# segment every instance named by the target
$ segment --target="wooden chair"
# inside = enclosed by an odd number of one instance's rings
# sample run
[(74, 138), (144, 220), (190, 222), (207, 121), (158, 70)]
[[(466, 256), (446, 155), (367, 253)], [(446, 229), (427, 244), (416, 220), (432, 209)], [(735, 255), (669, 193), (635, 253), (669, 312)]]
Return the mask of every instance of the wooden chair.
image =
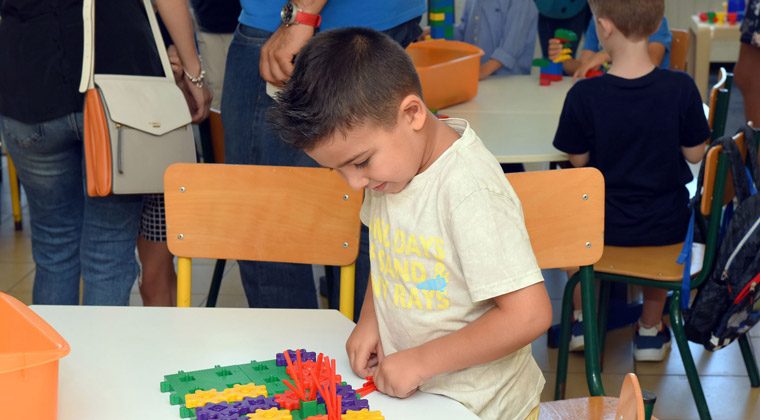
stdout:
[[(224, 131), (220, 111), (216, 109), (211, 109), (207, 120), (202, 123), (201, 128), (201, 140), (203, 154), (205, 163), (224, 163)], [(220, 290), (226, 264), (226, 259), (217, 259), (214, 268), (208, 294), (206, 301), (206, 307), (215, 307)]]
[[(623, 282), (666, 289), (673, 292), (669, 307), (671, 324), (676, 342), (699, 414), (702, 419), (711, 418), (684, 330), (684, 322), (680, 306), (682, 300), (690, 297), (681, 295), (683, 266), (676, 263), (681, 248), (681, 244), (657, 247), (622, 247), (606, 246), (599, 262), (595, 264), (594, 271), (600, 283), (600, 296), (605, 297), (609, 281)], [(584, 322), (585, 358), (587, 379), (591, 396), (604, 395), (600, 372), (600, 343), (604, 342), (604, 333), (606, 329), (607, 299), (602, 297), (598, 314), (595, 310), (593, 282), (575, 275), (568, 282), (564, 291), (555, 394), (555, 399), (563, 398), (566, 378), (573, 289), (580, 279), (581, 284), (583, 319), (599, 322)], [(692, 275), (691, 288), (698, 288), (711, 272), (714, 264), (718, 246), (718, 236), (723, 206), (733, 198), (728, 169), (728, 163), (719, 146), (709, 150), (706, 156), (703, 197), (699, 211), (703, 217), (707, 218), (705, 248), (701, 271)], [(747, 337), (743, 336), (738, 340), (752, 387), (760, 387), (760, 375)], [(743, 132), (734, 137), (741, 149), (746, 147)]]
[(671, 29), (672, 41), (670, 55), (670, 69), (682, 71), (686, 71), (686, 62), (689, 50), (689, 35), (687, 30), (681, 29)]
[(353, 191), (337, 173), (328, 169), (214, 164), (176, 164), (169, 167), (165, 174), (165, 191), (168, 247), (178, 258), (178, 283), (177, 298), (178, 306), (191, 306), (191, 258), (234, 259), (341, 266), (340, 311), (353, 320), (354, 290), (354, 261), (357, 257), (360, 231), (359, 212), (363, 196), (361, 191)]
[(540, 403), (539, 420), (555, 420), (574, 419), (597, 420), (609, 419), (622, 420), (645, 420), (647, 414), (645, 409), (643, 396), (637, 376), (630, 372), (625, 376), (619, 397), (594, 396), (586, 398), (578, 398)]
[(730, 97), (730, 92), (732, 87), (733, 75), (732, 73), (727, 72), (725, 68), (721, 67), (718, 74), (718, 79), (715, 85), (710, 89), (708, 123), (711, 131), (710, 142), (724, 135), (727, 121)]

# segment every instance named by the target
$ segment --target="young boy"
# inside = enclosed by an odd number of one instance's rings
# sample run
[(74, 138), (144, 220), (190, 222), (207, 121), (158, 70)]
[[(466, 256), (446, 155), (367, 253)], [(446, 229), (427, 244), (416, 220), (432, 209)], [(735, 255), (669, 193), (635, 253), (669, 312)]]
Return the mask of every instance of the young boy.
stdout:
[(292, 77), (279, 95), (270, 118), (284, 141), (302, 150), (323, 166), (337, 170), (353, 188), (366, 190), (361, 219), (370, 229), (371, 279), (360, 318), (346, 345), (353, 371), (361, 377), (373, 375), (379, 390), (394, 397), (408, 397), (418, 389), (455, 398), (484, 419), (523, 419), (536, 412), (545, 379), (531, 355), (530, 343), (547, 329), (551, 320), (550, 303), (527, 236), (520, 204), (494, 157), (490, 154), (465, 120), (438, 120), (428, 110), (421, 97), (420, 82), (409, 56), (387, 36), (368, 29), (352, 28), (319, 33), (299, 52)]
[(456, 35), (457, 39), (480, 47), (486, 53), (481, 57), (480, 80), (492, 74), (530, 74), (537, 33), (538, 10), (533, 0), (467, 0), (462, 13), (461, 23), (456, 26)]
[[(689, 218), (687, 183), (693, 178), (685, 160), (696, 164), (702, 158), (709, 132), (698, 90), (688, 74), (655, 68), (648, 55), (647, 37), (657, 29), (664, 13), (664, 0), (589, 0), (599, 38), (613, 60), (607, 75), (578, 82), (568, 92), (554, 141), (555, 147), (569, 154), (570, 162), (575, 166), (594, 166), (604, 174), (606, 183), (605, 244), (620, 246), (653, 246), (679, 243), (684, 240)], [(643, 311), (636, 330), (634, 356), (637, 361), (661, 361), (670, 345), (670, 331), (660, 322), (666, 296), (666, 290), (645, 287)], [(575, 340), (582, 329), (574, 328)]]
[[(610, 55), (603, 48), (598, 37), (595, 25), (592, 20), (589, 24), (584, 36), (584, 43), (579, 59), (571, 59), (563, 62), (563, 69), (566, 74), (573, 75), (575, 79), (585, 78), (586, 73), (590, 70), (595, 70), (611, 60)], [(668, 69), (670, 65), (670, 53), (672, 42), (672, 35), (669, 29), (667, 19), (663, 17), (657, 31), (648, 37), (648, 53), (652, 63), (660, 68)], [(548, 57), (552, 59), (558, 56), (562, 50), (562, 46), (557, 39), (550, 39)]]

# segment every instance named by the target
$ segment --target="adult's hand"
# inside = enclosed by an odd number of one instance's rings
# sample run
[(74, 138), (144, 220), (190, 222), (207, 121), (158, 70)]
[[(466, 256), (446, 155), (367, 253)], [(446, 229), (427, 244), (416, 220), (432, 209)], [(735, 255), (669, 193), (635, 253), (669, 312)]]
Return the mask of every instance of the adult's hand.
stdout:
[(280, 87), (289, 79), (293, 72), (295, 56), (314, 34), (315, 28), (302, 24), (296, 24), (289, 26), (280, 26), (262, 47), (259, 66), (260, 75), (267, 82)]

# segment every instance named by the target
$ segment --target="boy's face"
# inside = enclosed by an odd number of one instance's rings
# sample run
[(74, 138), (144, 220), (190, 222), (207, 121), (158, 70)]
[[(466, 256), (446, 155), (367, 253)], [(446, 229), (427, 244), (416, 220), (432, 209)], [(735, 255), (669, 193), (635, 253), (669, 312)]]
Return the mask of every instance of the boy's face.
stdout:
[(401, 115), (395, 125), (389, 129), (374, 124), (366, 123), (351, 129), (344, 133), (337, 132), (306, 153), (322, 166), (337, 169), (353, 189), (369, 188), (384, 193), (397, 193), (403, 190), (420, 170), (423, 158), (424, 144), (408, 119), (409, 115)]

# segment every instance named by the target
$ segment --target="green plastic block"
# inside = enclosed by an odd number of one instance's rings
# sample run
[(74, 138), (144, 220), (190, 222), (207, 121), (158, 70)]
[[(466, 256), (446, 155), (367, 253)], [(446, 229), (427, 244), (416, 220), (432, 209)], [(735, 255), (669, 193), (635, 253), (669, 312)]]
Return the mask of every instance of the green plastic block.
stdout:
[(222, 367), (218, 365), (214, 367), (215, 368), (189, 372), (180, 371), (176, 374), (172, 375), (165, 375), (164, 380), (160, 386), (162, 392), (171, 392), (170, 397), (170, 403), (174, 405), (179, 404), (185, 405), (184, 396), (197, 390), (207, 390), (214, 389), (221, 391), (226, 388), (230, 388), (236, 384), (246, 384), (251, 382), (247, 375), (236, 365)]
[(541, 67), (545, 67), (549, 65), (551, 61), (546, 58), (536, 58), (532, 60), (532, 66)]
[(288, 388), (281, 381), (285, 379), (290, 380), (289, 376), (286, 372), (286, 366), (276, 366), (276, 361), (273, 359), (265, 361), (252, 361), (248, 363), (239, 365), (235, 365), (239, 370), (249, 378), (249, 382), (252, 382), (258, 385), (265, 385), (269, 396), (282, 393)]
[(562, 28), (555, 30), (554, 37), (574, 42), (578, 40), (577, 34), (575, 32), (565, 29), (560, 29)]

